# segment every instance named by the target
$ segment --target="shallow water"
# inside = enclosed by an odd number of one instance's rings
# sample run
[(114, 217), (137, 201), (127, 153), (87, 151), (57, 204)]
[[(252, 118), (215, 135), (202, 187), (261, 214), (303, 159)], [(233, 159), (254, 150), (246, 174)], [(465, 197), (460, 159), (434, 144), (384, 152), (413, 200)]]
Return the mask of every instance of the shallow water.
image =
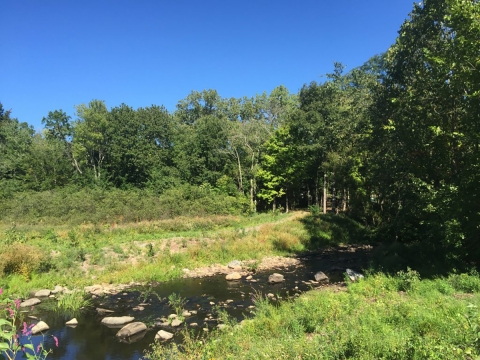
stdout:
[[(83, 359), (87, 360), (106, 359), (112, 360), (139, 359), (154, 341), (155, 334), (161, 329), (171, 332), (177, 331), (173, 341), (182, 342), (181, 332), (172, 328), (154, 327), (155, 319), (174, 313), (173, 309), (169, 307), (167, 298), (171, 293), (176, 293), (187, 300), (184, 310), (196, 310), (197, 314), (187, 318), (181, 328), (194, 322), (198, 323), (198, 331), (203, 332), (202, 328), (206, 327), (213, 330), (218, 322), (205, 319), (211, 314), (215, 317), (215, 309), (218, 305), (239, 321), (254, 315), (249, 306), (254, 305), (253, 296), (266, 296), (269, 292), (284, 298), (299, 292), (307, 291), (320, 285), (303, 283), (314, 279), (315, 272), (322, 271), (328, 275), (331, 283), (343, 281), (345, 267), (360, 270), (368, 263), (368, 250), (356, 249), (355, 252), (337, 250), (302, 258), (300, 266), (276, 269), (256, 273), (252, 276), (257, 282), (249, 282), (244, 278), (238, 281), (225, 281), (225, 275), (216, 275), (211, 277), (183, 279), (142, 287), (132, 288), (122, 293), (95, 300), (93, 308), (80, 315), (76, 315), (79, 325), (74, 328), (65, 326), (65, 322), (71, 319), (71, 316), (60, 315), (54, 311), (55, 300), (46, 300), (35, 307), (34, 315), (48, 324), (51, 329), (42, 337), (41, 335), (32, 337), (34, 347), (43, 339), (46, 348), (54, 351), (47, 358), (52, 359)], [(149, 329), (142, 338), (130, 343), (122, 342), (115, 336), (119, 329), (108, 328), (100, 323), (103, 316), (97, 315), (96, 306), (115, 311), (107, 316), (134, 316), (135, 320), (146, 323)], [(268, 284), (268, 276), (275, 272), (283, 274), (286, 280), (278, 284)], [(148, 303), (143, 311), (132, 310), (141, 303)], [(59, 348), (55, 347), (52, 335), (59, 339)], [(225, 305), (226, 300), (233, 300), (231, 304)], [(209, 303), (214, 301), (215, 305)]]

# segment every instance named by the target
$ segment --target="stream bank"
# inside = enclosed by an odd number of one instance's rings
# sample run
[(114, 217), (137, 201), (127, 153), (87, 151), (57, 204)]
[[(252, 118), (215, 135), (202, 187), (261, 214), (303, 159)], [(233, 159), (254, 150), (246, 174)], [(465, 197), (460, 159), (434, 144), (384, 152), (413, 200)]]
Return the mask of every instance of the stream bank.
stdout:
[[(27, 315), (37, 317), (28, 321), (32, 323), (43, 320), (50, 326), (47, 335), (55, 335), (59, 340), (59, 347), (55, 348), (51, 336), (45, 336), (47, 348), (51, 348), (55, 351), (48, 357), (54, 359), (138, 359), (154, 340), (159, 329), (174, 334), (172, 341), (182, 343), (182, 335), (180, 329), (188, 328), (199, 335), (219, 329), (218, 310), (221, 309), (238, 322), (255, 315), (255, 296), (269, 297), (272, 302), (296, 297), (303, 292), (328, 286), (334, 286), (341, 289), (345, 271), (349, 268), (359, 271), (367, 266), (371, 247), (365, 246), (344, 246), (307, 254), (294, 258), (267, 258), (252, 269), (250, 262), (243, 262), (239, 264), (217, 265), (202, 269), (184, 271), (184, 278), (168, 282), (143, 285), (133, 284), (126, 286), (94, 287), (89, 289), (92, 294), (93, 306), (77, 316), (78, 324), (75, 328), (64, 325), (71, 317), (54, 311), (56, 300), (46, 298)], [(129, 316), (147, 325), (147, 329), (138, 338), (121, 341), (116, 337), (119, 328), (110, 328), (100, 323), (106, 316)], [(171, 293), (186, 301), (182, 309), (189, 312), (191, 316), (183, 317), (181, 326), (175, 327), (160, 321), (168, 317), (175, 312), (169, 304)], [(284, 277), (284, 281), (272, 284), (267, 281), (271, 273), (281, 273)], [(314, 275), (320, 271), (329, 276), (329, 283), (315, 282)], [(227, 281), (225, 275), (237, 271), (242, 274), (241, 279), (234, 281)], [(100, 314), (97, 308), (106, 309), (113, 312)]]

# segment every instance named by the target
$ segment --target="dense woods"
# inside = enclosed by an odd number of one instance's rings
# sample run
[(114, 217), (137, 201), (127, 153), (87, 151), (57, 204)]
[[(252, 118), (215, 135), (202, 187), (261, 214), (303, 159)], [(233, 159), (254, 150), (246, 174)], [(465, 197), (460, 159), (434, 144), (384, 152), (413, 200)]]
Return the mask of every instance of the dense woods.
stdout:
[[(143, 218), (191, 213), (195, 208), (178, 213), (173, 204), (181, 208), (182, 199), (192, 200), (191, 207), (202, 206), (202, 211), (229, 213), (309, 207), (319, 212), (327, 199), (330, 211), (344, 212), (374, 229), (378, 241), (423, 246), (446, 260), (476, 261), (479, 255), (480, 189), (480, 7), (477, 0), (430, 0), (416, 6), (402, 26), (396, 41), (384, 54), (372, 57), (364, 65), (347, 72), (342, 64), (336, 63), (324, 81), (307, 83), (296, 95), (281, 85), (272, 91), (249, 98), (224, 98), (214, 90), (193, 91), (178, 103), (173, 113), (158, 105), (136, 109), (124, 104), (109, 108), (101, 99), (78, 105), (74, 120), (61, 110), (51, 110), (42, 120), (44, 130), (37, 134), (31, 126), (14, 117), (7, 104), (0, 105), (0, 218), (12, 220), (26, 218), (33, 223), (45, 216), (62, 218), (72, 211), (90, 214), (92, 221), (102, 220), (88, 204), (108, 199), (105, 209), (114, 209), (113, 198), (124, 206), (145, 201), (151, 210), (138, 215)], [(110, 220), (120, 215), (113, 213), (104, 219)]]

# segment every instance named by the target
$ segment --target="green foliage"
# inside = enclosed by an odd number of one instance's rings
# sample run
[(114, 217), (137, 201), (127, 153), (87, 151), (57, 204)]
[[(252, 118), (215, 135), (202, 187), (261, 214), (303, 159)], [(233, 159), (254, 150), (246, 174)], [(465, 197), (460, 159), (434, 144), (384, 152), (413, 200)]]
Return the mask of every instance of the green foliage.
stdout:
[[(255, 298), (255, 318), (248, 320), (226, 332), (215, 332), (199, 344), (197, 339), (187, 336), (181, 352), (175, 352), (175, 345), (155, 345), (148, 354), (148, 359), (160, 359), (168, 353), (174, 353), (177, 359), (209, 358), (258, 359), (284, 358), (333, 359), (353, 358), (358, 359), (456, 359), (475, 358), (480, 355), (479, 330), (480, 320), (478, 309), (480, 302), (479, 292), (465, 298), (458, 294), (445, 294), (436, 290), (448, 287), (448, 279), (419, 280), (413, 271), (406, 271), (401, 279), (380, 274), (368, 277), (362, 282), (349, 284), (346, 292), (336, 292), (332, 289), (323, 291), (312, 291), (293, 301), (284, 301), (279, 304), (272, 304), (259, 294)], [(397, 285), (405, 282), (417, 284), (405, 293), (398, 291)]]
[[(21, 354), (23, 358), (39, 360), (46, 359), (48, 355), (52, 353), (52, 350), (45, 350), (43, 343), (43, 339), (36, 347), (33, 345), (31, 327), (27, 327), (26, 322), (23, 322), (23, 329), (18, 328), (18, 324), (23, 320), (20, 310), (21, 299), (12, 300), (8, 298), (5, 298), (0, 301), (0, 309), (3, 312), (3, 316), (0, 316), (0, 355), (8, 360), (14, 360)], [(58, 339), (52, 335), (57, 346), (58, 346)], [(2, 295), (4, 289), (0, 288), (0, 298)]]
[(61, 297), (58, 299), (56, 311), (69, 316), (74, 316), (80, 313), (81, 310), (91, 305), (91, 301), (83, 291), (71, 291), (73, 292), (62, 294)]
[(181, 315), (184, 307), (187, 302), (187, 300), (176, 293), (171, 293), (168, 297), (168, 303), (170, 307), (174, 309), (177, 315)]

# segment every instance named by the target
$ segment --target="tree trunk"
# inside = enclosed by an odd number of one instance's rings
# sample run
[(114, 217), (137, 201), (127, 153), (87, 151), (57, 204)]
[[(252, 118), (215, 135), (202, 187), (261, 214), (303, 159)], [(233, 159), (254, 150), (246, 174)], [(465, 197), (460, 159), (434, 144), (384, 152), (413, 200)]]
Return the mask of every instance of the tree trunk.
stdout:
[(285, 205), (286, 213), (290, 212), (289, 211), (289, 207), (288, 196), (288, 189), (287, 187), (285, 193), (286, 199), (286, 203), (285, 201), (286, 207)]
[(250, 205), (253, 212), (256, 212), (256, 204), (254, 200), (254, 181), (252, 177), (250, 180)]
[(324, 176), (323, 193), (323, 213), (326, 214), (327, 210), (327, 176), (325, 172)]
[(239, 191), (243, 193), (244, 193), (243, 188), (243, 179), (241, 165), (240, 157), (236, 148), (234, 148), (235, 154), (237, 159), (239, 175), (238, 181), (239, 179)]

